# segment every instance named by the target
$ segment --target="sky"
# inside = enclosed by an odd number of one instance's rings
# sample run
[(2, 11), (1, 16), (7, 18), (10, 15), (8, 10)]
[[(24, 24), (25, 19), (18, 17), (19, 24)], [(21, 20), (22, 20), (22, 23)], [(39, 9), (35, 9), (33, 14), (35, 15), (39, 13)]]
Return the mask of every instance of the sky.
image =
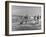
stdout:
[(35, 16), (40, 15), (41, 15), (41, 7), (37, 7), (31, 6), (18, 6), (12, 5), (12, 15), (21, 15), (25, 16), (24, 15), (34, 16), (37, 15)]

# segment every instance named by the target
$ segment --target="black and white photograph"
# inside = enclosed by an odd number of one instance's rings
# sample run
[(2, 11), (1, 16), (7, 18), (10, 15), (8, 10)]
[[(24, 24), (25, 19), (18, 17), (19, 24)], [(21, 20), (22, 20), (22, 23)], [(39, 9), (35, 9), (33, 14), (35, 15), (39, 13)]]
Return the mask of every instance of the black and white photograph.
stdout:
[(9, 5), (8, 9), (9, 13), (9, 34), (30, 34), (28, 33), (32, 34), (35, 33), (33, 34), (37, 33), (35, 34), (40, 33), (44, 33), (44, 3), (39, 3), (41, 4), (37, 3), (33, 3), (25, 2), (27, 3), (23, 2), (13, 2), (15, 3), (12, 2), (7, 3), (9, 4), (8, 7)]
[(35, 7), (31, 6), (14, 6), (13, 4), (12, 9), (12, 31), (16, 31), (23, 30), (40, 30), (41, 28), (41, 7), (37, 7), (33, 6)]

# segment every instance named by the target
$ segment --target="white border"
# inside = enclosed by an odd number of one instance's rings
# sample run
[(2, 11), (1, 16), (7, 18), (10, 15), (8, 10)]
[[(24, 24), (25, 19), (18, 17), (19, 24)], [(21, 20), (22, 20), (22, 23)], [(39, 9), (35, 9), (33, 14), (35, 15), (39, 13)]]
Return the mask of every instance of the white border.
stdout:
[[(21, 34), (32, 33), (40, 33), (44, 31), (44, 29), (43, 20), (44, 22), (43, 18), (44, 20), (43, 15), (43, 11), (44, 13), (43, 9), (43, 5), (31, 4), (25, 4), (21, 3), (23, 4), (19, 3), (9, 3), (9, 34)], [(28, 31), (30, 30), (26, 31), (12, 31), (12, 16), (11, 7), (12, 5), (21, 6), (32, 6), (41, 7), (41, 19), (42, 17), (41, 22), (41, 30), (32, 30)]]

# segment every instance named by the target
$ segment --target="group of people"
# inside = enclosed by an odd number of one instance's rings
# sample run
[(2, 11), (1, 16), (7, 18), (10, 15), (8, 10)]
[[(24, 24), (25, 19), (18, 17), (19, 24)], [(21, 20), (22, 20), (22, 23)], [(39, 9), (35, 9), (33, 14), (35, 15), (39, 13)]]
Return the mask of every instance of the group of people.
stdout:
[[(23, 24), (23, 22), (27, 23), (28, 21), (29, 20), (30, 22), (31, 18), (32, 17), (26, 16), (24, 16), (24, 17), (20, 23), (21, 24)], [(32, 20), (38, 21), (37, 20), (39, 21), (41, 18), (41, 16), (33, 16)], [(30, 18), (30, 21), (29, 19)]]

